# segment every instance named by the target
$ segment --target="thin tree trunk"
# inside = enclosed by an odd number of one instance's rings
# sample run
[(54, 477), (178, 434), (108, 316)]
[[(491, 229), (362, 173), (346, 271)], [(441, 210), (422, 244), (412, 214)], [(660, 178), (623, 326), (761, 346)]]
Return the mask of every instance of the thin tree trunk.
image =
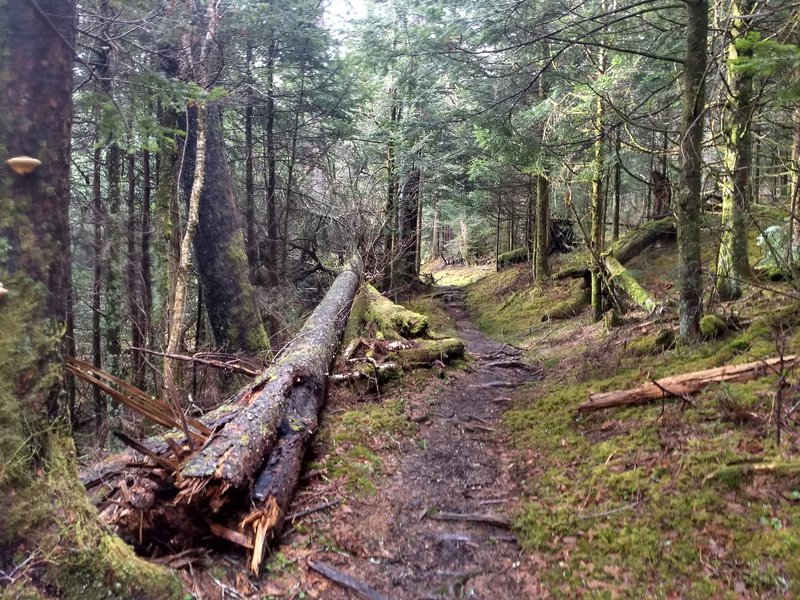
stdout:
[[(151, 159), (149, 150), (144, 150), (142, 157), (143, 172), (142, 170), (143, 184), (141, 227), (141, 262), (140, 266), (142, 286), (142, 323), (144, 330), (143, 338), (146, 349), (151, 347), (153, 339), (152, 316), (153, 300), (151, 262), (151, 199), (152, 189), (150, 159)], [(142, 376), (140, 390), (145, 388), (147, 377), (147, 361), (143, 361)]]
[(750, 15), (756, 3), (752, 0), (734, 0), (730, 6), (730, 22), (727, 49), (728, 56), (726, 77), (728, 94), (726, 99), (723, 131), (724, 141), (724, 159), (726, 170), (723, 182), (722, 223), (723, 230), (718, 257), (716, 286), (721, 299), (732, 300), (741, 296), (744, 282), (752, 277), (748, 253), (747, 226), (747, 212), (749, 204), (752, 149), (753, 78), (751, 72), (734, 68), (737, 60), (752, 56), (752, 47), (741, 47), (740, 41), (748, 32), (748, 23), (741, 15)]
[(548, 255), (549, 247), (549, 190), (550, 184), (547, 171), (536, 176), (536, 203), (535, 226), (534, 264), (534, 280), (543, 281), (549, 277), (551, 272)]
[(709, 8), (707, 0), (687, 0), (686, 52), (684, 62), (681, 131), (681, 188), (677, 196), (677, 217), (680, 288), (679, 322), (681, 336), (685, 339), (695, 339), (699, 334), (699, 325), (702, 309), (702, 283), (700, 237), (702, 172), (703, 163), (702, 146), (705, 103), (705, 81), (707, 65), (708, 12)]
[[(103, 225), (105, 218), (101, 188), (102, 156), (100, 147), (96, 147), (93, 154), (93, 166), (92, 189), (94, 221), (94, 246), (92, 300), (92, 365), (97, 368), (102, 368), (102, 338), (101, 327), (103, 278), (105, 259), (105, 252), (103, 234)], [(94, 412), (94, 425), (97, 438), (101, 444), (104, 439), (103, 431), (105, 426), (107, 410), (105, 397), (98, 387), (92, 385), (92, 393)]]
[(121, 194), (121, 150), (113, 141), (107, 152), (108, 208), (106, 223), (107, 256), (106, 267), (106, 298), (105, 307), (106, 337), (106, 346), (108, 357), (108, 371), (117, 377), (121, 376), (122, 287), (120, 282), (121, 260), (116, 241), (121, 238), (120, 216)]
[[(604, 209), (603, 176), (604, 154), (604, 133), (605, 109), (602, 97), (597, 96), (594, 126), (594, 132), (595, 136), (592, 187), (591, 192), (591, 240), (593, 260), (591, 296), (594, 321), (599, 321), (602, 317), (602, 266), (599, 262), (603, 247), (604, 223), (603, 219)], [(604, 70), (602, 67), (604, 54), (601, 54), (601, 74)]]
[(248, 88), (247, 93), (247, 104), (245, 108), (244, 130), (245, 136), (245, 212), (246, 234), (246, 249), (249, 267), (252, 273), (256, 272), (258, 259), (258, 242), (256, 238), (255, 210), (253, 144), (253, 106), (254, 82), (251, 70), (253, 48), (249, 40), (246, 47), (246, 64)]
[(135, 172), (135, 155), (129, 153), (127, 163), (127, 225), (126, 230), (127, 246), (126, 269), (126, 290), (130, 315), (131, 335), (131, 368), (133, 384), (140, 389), (144, 387), (143, 380), (144, 358), (141, 349), (146, 339), (142, 316), (141, 281), (139, 270), (141, 260), (138, 254), (139, 246), (137, 236), (138, 229), (135, 208), (136, 179)]
[(615, 137), (615, 155), (614, 178), (614, 195), (612, 225), (612, 241), (618, 241), (620, 234), (620, 213), (621, 191), (621, 164), (620, 149), (621, 143), (619, 130)]
[(266, 145), (268, 178), (267, 183), (267, 217), (268, 253), (267, 260), (268, 282), (270, 286), (274, 287), (278, 285), (278, 236), (277, 207), (276, 152), (274, 130), (275, 108), (275, 91), (274, 82), (275, 56), (277, 52), (277, 41), (273, 40), (270, 45), (269, 53), (266, 67), (267, 71), (266, 124)]

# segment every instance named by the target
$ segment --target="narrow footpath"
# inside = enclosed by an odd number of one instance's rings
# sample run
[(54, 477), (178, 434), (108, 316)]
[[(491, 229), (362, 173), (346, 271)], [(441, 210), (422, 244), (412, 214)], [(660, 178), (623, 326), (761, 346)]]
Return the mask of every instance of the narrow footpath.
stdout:
[[(540, 377), (538, 368), (512, 365), (518, 361), (518, 350), (487, 339), (468, 318), (463, 290), (447, 287), (439, 292), (470, 354), (476, 359), (467, 372), (455, 373), (437, 395), (427, 400), (430, 410), (421, 422), (415, 439), (400, 443), (388, 476), (379, 481), (376, 495), (350, 501), (334, 510), (320, 525), (333, 545), (327, 549), (312, 548), (308, 559), (327, 562), (390, 599), (479, 598), (491, 599), (540, 597), (533, 560), (523, 555), (509, 526), (521, 496), (521, 485), (500, 427), (500, 419), (512, 389)], [(317, 596), (331, 600), (363, 597), (332, 583)]]

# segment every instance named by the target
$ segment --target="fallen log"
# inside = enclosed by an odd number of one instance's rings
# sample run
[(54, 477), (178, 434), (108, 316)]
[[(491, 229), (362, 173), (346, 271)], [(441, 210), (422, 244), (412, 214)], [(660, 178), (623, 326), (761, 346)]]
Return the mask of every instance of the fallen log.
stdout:
[(655, 243), (672, 238), (676, 235), (676, 226), (675, 219), (671, 216), (648, 223), (643, 227), (631, 232), (613, 244), (601, 257), (605, 277), (609, 284), (620, 290), (635, 304), (649, 313), (656, 312), (662, 312), (663, 307), (636, 279), (624, 265)]
[(373, 323), (386, 339), (400, 339), (424, 337), (428, 334), (428, 318), (424, 315), (411, 311), (381, 295), (379, 291), (370, 285), (366, 285), (366, 290), (369, 302), (364, 318), (369, 323)]
[(649, 222), (640, 228), (636, 229), (612, 244), (607, 253), (623, 264), (628, 262), (640, 254), (649, 247), (660, 241), (668, 240), (674, 238), (677, 233), (675, 217), (670, 216), (658, 220)]
[(351, 591), (365, 600), (390, 600), (386, 596), (376, 591), (364, 583), (343, 572), (329, 564), (319, 561), (315, 561), (308, 559), (307, 563), (310, 568), (322, 576)]
[(289, 343), (275, 363), (260, 376), (239, 395), (244, 406), (229, 423), (211, 437), (204, 447), (190, 457), (180, 470), (181, 501), (196, 503), (195, 496), (201, 492), (206, 501), (213, 498), (215, 507), (221, 506), (220, 497), (230, 488), (241, 488), (249, 484), (264, 461), (276, 437), (277, 431), (290, 408), (300, 415), (299, 428), (313, 427), (315, 422), (304, 423), (298, 409), (309, 403), (309, 396), (320, 398), (323, 392), (326, 374), (336, 352), (350, 306), (360, 281), (362, 266), (361, 259), (354, 259), (335, 280), (329, 291), (308, 319), (296, 337)]
[(590, 394), (588, 401), (578, 406), (577, 410), (581, 412), (613, 407), (639, 405), (672, 397), (682, 398), (700, 391), (711, 383), (726, 382), (744, 382), (770, 374), (776, 374), (782, 369), (791, 369), (800, 364), (800, 357), (792, 355), (737, 365), (730, 365), (667, 377), (652, 381), (631, 389)]
[(615, 257), (609, 255), (602, 257), (604, 267), (606, 271), (608, 282), (624, 292), (632, 302), (649, 313), (658, 312), (661, 307), (661, 305), (636, 279)]
[(439, 340), (415, 340), (413, 347), (400, 348), (387, 354), (387, 360), (396, 362), (405, 369), (409, 369), (424, 365), (430, 365), (436, 360), (447, 362), (464, 356), (465, 349), (463, 341), (458, 338), (447, 338)]

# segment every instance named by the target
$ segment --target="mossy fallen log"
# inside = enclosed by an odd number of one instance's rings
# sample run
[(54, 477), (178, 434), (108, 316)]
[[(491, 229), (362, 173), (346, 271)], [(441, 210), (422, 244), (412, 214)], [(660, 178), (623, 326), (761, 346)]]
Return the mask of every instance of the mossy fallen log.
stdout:
[(648, 248), (658, 242), (674, 238), (677, 234), (675, 218), (670, 216), (661, 219), (649, 222), (637, 229), (632, 231), (612, 244), (608, 249), (607, 253), (621, 263), (624, 264), (636, 257)]
[(224, 493), (228, 488), (240, 488), (250, 481), (263, 462), (275, 439), (277, 430), (293, 400), (296, 391), (311, 389), (316, 396), (321, 396), (327, 372), (337, 349), (349, 308), (359, 284), (362, 267), (360, 259), (354, 259), (336, 279), (328, 292), (296, 336), (284, 350), (277, 361), (239, 395), (244, 408), (206, 443), (204, 447), (189, 458), (180, 470), (182, 497), (184, 501), (195, 503), (201, 488), (204, 496)]
[(608, 283), (623, 291), (632, 302), (649, 313), (656, 311), (662, 308), (660, 304), (636, 279), (617, 259), (610, 255), (603, 255), (603, 264), (606, 274)]
[(754, 476), (759, 474), (780, 477), (794, 477), (800, 475), (800, 461), (771, 461), (769, 462), (754, 462), (726, 465), (717, 469), (705, 477), (704, 482), (718, 481), (733, 489), (737, 488), (751, 480)]
[(465, 349), (463, 341), (457, 338), (446, 338), (439, 340), (414, 340), (414, 346), (397, 350), (389, 353), (387, 359), (400, 365), (405, 369), (415, 368), (421, 365), (430, 365), (436, 360), (447, 362), (464, 356)]
[(509, 266), (527, 261), (529, 256), (528, 249), (523, 247), (512, 250), (508, 252), (502, 253), (497, 256), (497, 270), (499, 271)]
[(428, 334), (428, 318), (424, 315), (411, 311), (381, 295), (379, 291), (370, 285), (366, 285), (366, 291), (369, 302), (366, 308), (364, 319), (368, 324), (372, 322), (385, 339), (391, 340), (424, 337)]

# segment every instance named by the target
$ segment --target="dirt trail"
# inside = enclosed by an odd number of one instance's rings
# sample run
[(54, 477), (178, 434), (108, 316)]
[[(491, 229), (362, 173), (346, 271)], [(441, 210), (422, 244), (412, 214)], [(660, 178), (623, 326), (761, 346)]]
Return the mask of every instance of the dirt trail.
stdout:
[[(520, 499), (519, 481), (498, 425), (510, 389), (537, 378), (536, 370), (490, 367), (489, 363), (508, 357), (509, 348), (486, 338), (469, 319), (461, 289), (444, 289), (444, 301), (471, 353), (478, 357), (469, 372), (456, 374), (431, 402), (428, 418), (420, 424), (417, 439), (403, 442), (394, 457), (391, 476), (380, 483), (376, 496), (348, 501), (347, 506), (336, 510), (323, 527), (338, 547), (348, 553), (314, 551), (313, 558), (329, 562), (392, 599), (455, 598), (530, 598), (540, 595), (534, 566), (520, 550), (510, 530), (501, 526), (457, 520), (442, 521), (429, 518), (437, 512), (490, 514), (510, 518)], [(332, 584), (318, 597), (336, 599), (359, 597)]]

